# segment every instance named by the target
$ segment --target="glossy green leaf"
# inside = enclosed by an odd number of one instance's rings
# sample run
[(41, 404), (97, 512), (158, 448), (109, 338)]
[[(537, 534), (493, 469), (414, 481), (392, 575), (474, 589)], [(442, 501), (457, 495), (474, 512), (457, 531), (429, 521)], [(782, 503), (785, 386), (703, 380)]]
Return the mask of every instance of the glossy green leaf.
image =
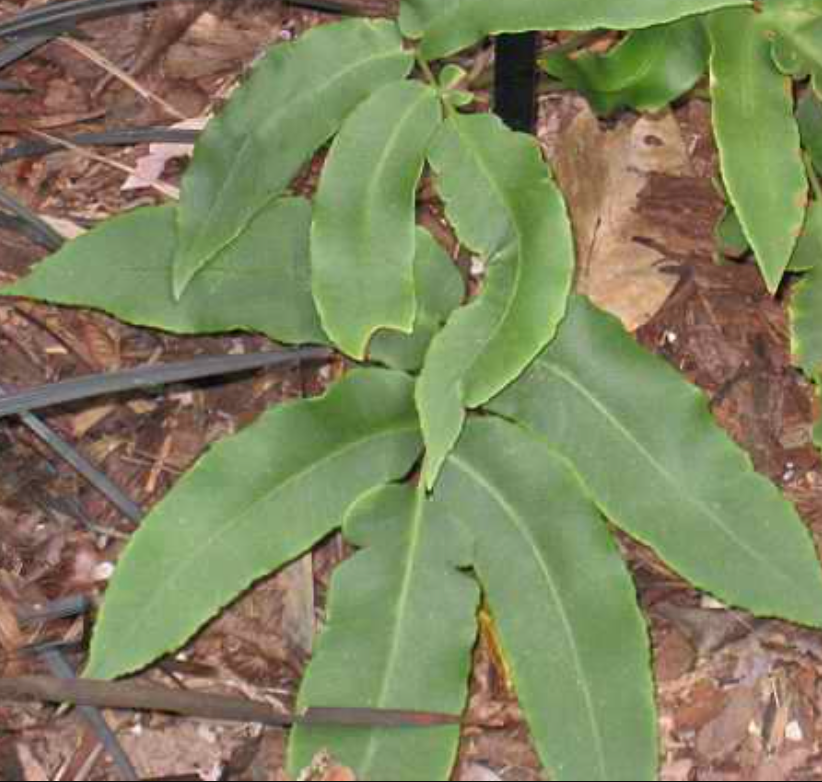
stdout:
[(700, 79), (706, 71), (710, 48), (702, 21), (689, 18), (670, 24), (631, 32), (620, 44), (606, 54), (587, 52), (574, 56), (558, 54), (549, 55), (541, 61), (542, 67), (551, 75), (584, 94), (598, 114), (608, 115), (622, 108), (629, 108), (641, 111), (658, 111), (689, 91)]
[[(542, 347), (549, 342), (563, 316), (573, 276), (574, 245), (564, 203), (533, 138), (507, 129), (499, 119), (488, 115), (450, 117), (430, 155), (448, 216), (463, 243), (495, 260), (479, 299), (456, 312), (432, 343), (420, 378), (416, 396), (428, 453), (424, 473), (425, 484), (431, 489), (443, 462), (461, 432), (466, 408), (482, 405), (517, 378)], [(488, 205), (496, 201), (508, 223), (489, 219)]]
[(442, 100), (454, 109), (464, 108), (474, 102), (475, 94), (460, 87), (468, 82), (469, 75), (465, 68), (449, 62), (437, 75)]
[(425, 229), (418, 228), (414, 272), (418, 306), (413, 334), (408, 335), (393, 331), (381, 331), (376, 334), (370, 344), (370, 359), (399, 370), (416, 371), (422, 367), (425, 355), (432, 339), (439, 331), (450, 315), (461, 303), (465, 295), (465, 286), (459, 271), (447, 253)]
[[(450, 519), (441, 505), (426, 499), (423, 491), (402, 485), (377, 490), (358, 502), (346, 519), (344, 531), (349, 542), (363, 550), (335, 570), (329, 602), (329, 621), (302, 682), (299, 707), (329, 706), (411, 710), (460, 715), (465, 708), (480, 592), (472, 578), (459, 570), (471, 565), (470, 536)], [(294, 773), (307, 766), (320, 750), (328, 750), (336, 761), (353, 770), (358, 780), (448, 780), (455, 760), (460, 732), (457, 726), (418, 729), (332, 729), (298, 726), (292, 733), (289, 765)]]
[(433, 18), (425, 29), (422, 46), (422, 54), (429, 59), (444, 57), (476, 43), (490, 34), (522, 32), (532, 30), (588, 30), (598, 28), (630, 30), (660, 25), (686, 17), (733, 6), (751, 5), (747, 0), (607, 0), (503, 0), (459, 0), (454, 6)]
[(415, 39), (420, 38), (426, 28), (437, 16), (447, 11), (451, 7), (455, 7), (460, 0), (401, 0), (400, 4), (399, 25), (404, 37)]
[(801, 140), (804, 148), (807, 152), (817, 172), (822, 174), (822, 100), (814, 93), (809, 91), (799, 101), (796, 114), (799, 127)]
[(793, 508), (767, 479), (755, 473), (748, 457), (712, 420), (704, 396), (661, 359), (644, 351), (622, 328), (621, 323), (576, 297), (559, 334), (523, 379), (493, 403), (493, 409), (527, 425), (571, 461), (604, 513), (625, 531), (656, 550), (665, 561), (696, 586), (712, 592), (722, 600), (762, 616), (778, 616), (809, 625), (822, 625), (822, 574), (810, 536)]
[(370, 337), (382, 327), (411, 333), (416, 315), (414, 276), (415, 241), (415, 196), (429, 142), (442, 119), (437, 91), (419, 82), (409, 81), (387, 85), (358, 107), (345, 123), (328, 156), (317, 193), (311, 243), (312, 282), (315, 299), (325, 330), (342, 350), (357, 359), (364, 358)]
[[(464, 246), (487, 261), (518, 239), (511, 213), (510, 195), (505, 189), (511, 187), (500, 162), (507, 149), (516, 150), (519, 161), (517, 170), (510, 173), (510, 179), (521, 175), (526, 181), (545, 177), (543, 161), (537, 158), (538, 148), (522, 134), (516, 135), (491, 115), (459, 115), (449, 118), (435, 140), (429, 152), (429, 161), (435, 175), (434, 184), (444, 204), (446, 216)], [(493, 169), (485, 163), (493, 155)]]
[(567, 464), (550, 451), (542, 441), (514, 424), (492, 419), (471, 420), (455, 452), (448, 458), (436, 496), (475, 536), (474, 566), (485, 592), (525, 715), (543, 761), (555, 780), (654, 780), (657, 763), (656, 725), (647, 634), (630, 577), (608, 529)]
[(746, 255), (751, 250), (750, 245), (735, 210), (732, 206), (727, 206), (723, 215), (716, 227), (715, 234), (721, 255), (727, 258), (738, 259)]
[[(817, 420), (814, 425), (813, 430), (813, 441), (817, 449), (822, 453), (822, 420)], [(818, 405), (822, 405), (822, 388), (821, 390), (818, 384), (815, 388), (815, 395)]]
[(412, 399), (412, 381), (403, 374), (380, 370), (364, 370), (351, 373), (321, 398), (277, 407), (243, 432), (218, 444), (189, 471), (143, 522), (118, 563), (97, 622), (86, 677), (109, 678), (132, 672), (182, 645), (198, 628), (254, 582), (300, 555), (340, 525), (347, 508), (366, 491), (405, 475), (420, 452), (418, 425)]
[(809, 209), (805, 229), (797, 245), (797, 249), (791, 264), (792, 270), (806, 272), (794, 289), (790, 301), (791, 339), (792, 354), (795, 362), (808, 376), (818, 381), (822, 376), (822, 202), (814, 201)]
[(261, 332), (278, 341), (288, 343), (327, 343), (312, 300), (308, 254), (311, 207), (304, 199), (284, 199), (267, 205), (234, 243), (221, 253), (192, 283), (179, 301), (172, 296), (171, 273), (176, 235), (174, 207), (145, 207), (107, 221), (92, 231), (67, 243), (62, 249), (38, 265), (27, 277), (1, 291), (6, 294), (25, 296), (55, 303), (100, 309), (124, 321), (183, 334), (215, 333), (240, 329)]
[(771, 57), (770, 43), (760, 26), (755, 12), (743, 9), (723, 11), (711, 15), (708, 24), (713, 46), (711, 61), (711, 88), (713, 99), (713, 120), (726, 188), (752, 247), (769, 290), (776, 292), (791, 256), (804, 221), (808, 187), (800, 151), (800, 139), (796, 121), (790, 82), (776, 68)]
[(184, 177), (179, 217), (179, 244), (174, 262), (174, 292), (178, 298), (196, 273), (237, 237), (260, 210), (273, 199), (282, 194), (297, 173), (338, 129), (348, 114), (381, 85), (404, 78), (412, 67), (412, 56), (402, 50), (402, 41), (393, 23), (382, 21), (351, 20), (316, 28), (292, 43), (277, 44), (255, 69), (248, 81), (234, 93), (228, 105), (208, 126), (196, 145), (193, 159)]
[(809, 0), (769, 0), (759, 9), (758, 22), (772, 44), (772, 53), (774, 61), (782, 72), (795, 78), (803, 79), (810, 77), (816, 90), (820, 91), (822, 72), (822, 4)]

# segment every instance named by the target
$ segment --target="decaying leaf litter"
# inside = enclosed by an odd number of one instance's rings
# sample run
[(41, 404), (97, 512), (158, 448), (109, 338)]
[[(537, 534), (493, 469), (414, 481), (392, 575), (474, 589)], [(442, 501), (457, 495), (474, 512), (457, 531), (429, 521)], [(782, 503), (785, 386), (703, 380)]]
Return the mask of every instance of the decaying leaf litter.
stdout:
[[(580, 283), (595, 300), (617, 313), (645, 345), (665, 356), (712, 397), (715, 415), (752, 455), (758, 468), (784, 487), (814, 529), (820, 517), (820, 467), (809, 436), (813, 413), (810, 388), (789, 366), (783, 301), (771, 300), (754, 268), (714, 264), (713, 230), (723, 204), (709, 180), (717, 169), (705, 103), (695, 97), (672, 112), (640, 120), (627, 114), (605, 125), (593, 119), (581, 101), (559, 93), (541, 98), (540, 136), (570, 200), (581, 258)], [(815, 779), (822, 769), (818, 673), (822, 652), (815, 634), (779, 623), (755, 621), (699, 600), (644, 550), (626, 542), (653, 630), (662, 696), (661, 726), (666, 754), (663, 779)], [(14, 653), (39, 637), (13, 619), (16, 607), (98, 587), (122, 544), (119, 536), (99, 534), (100, 526), (127, 535), (131, 527), (18, 426), (4, 428), (3, 461), (14, 466), (3, 481), (0, 547), (0, 637), (6, 676), (31, 671), (33, 662)], [(217, 383), (79, 407), (48, 418), (52, 425), (99, 463), (145, 507), (153, 503), (210, 442), (245, 425), (271, 402), (316, 393), (341, 367), (268, 372), (234, 383)], [(290, 706), (306, 655), (316, 607), (321, 612), (331, 567), (347, 553), (336, 539), (287, 574), (262, 584), (210, 627), (183, 656), (144, 676), (158, 682), (181, 681), (189, 688), (265, 697)], [(1, 383), (26, 386), (75, 375), (203, 354), (257, 350), (265, 343), (260, 338), (182, 339), (128, 327), (93, 313), (7, 301), (0, 310)], [(200, 117), (263, 45), (329, 19), (323, 15), (250, 3), (230, 8), (212, 6), (142, 69), (141, 82), (188, 118)], [(171, 124), (179, 120), (115, 81), (99, 92), (105, 71), (56, 43), (3, 73), (31, 88), (31, 93), (0, 93), (4, 150), (34, 127), (56, 135), (132, 125)], [(280, 735), (120, 713), (113, 722), (129, 755), (144, 776), (229, 772), (225, 778), (277, 778), (283, 765)], [(137, 204), (158, 202), (156, 191), (146, 187), (123, 191), (124, 174), (71, 148), (43, 159), (18, 161), (0, 169), (0, 184), (40, 214), (83, 226)], [(541, 778), (491, 634), (486, 634), (477, 654), (459, 778)], [(57, 718), (49, 708), (0, 705), (0, 777), (110, 779), (113, 772), (95, 737), (72, 715)], [(136, 13), (84, 25), (92, 46), (115, 61), (139, 47), (152, 14)], [(19, 276), (43, 252), (11, 231), (2, 232), (0, 269), (5, 283)], [(140, 147), (97, 152), (132, 167), (150, 152)], [(332, 761), (317, 760), (313, 778), (341, 778)], [(82, 628), (69, 622), (51, 629), (60, 638), (74, 637)], [(177, 184), (181, 162), (171, 161), (162, 181)], [(437, 205), (424, 202), (425, 222), (437, 226)], [(8, 2), (0, 10), (11, 13), (19, 6)]]

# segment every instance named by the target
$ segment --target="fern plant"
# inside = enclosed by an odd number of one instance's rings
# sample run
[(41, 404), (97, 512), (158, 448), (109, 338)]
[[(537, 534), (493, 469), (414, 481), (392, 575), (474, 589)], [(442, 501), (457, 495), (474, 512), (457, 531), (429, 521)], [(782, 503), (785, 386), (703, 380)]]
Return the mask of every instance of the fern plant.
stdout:
[[(190, 334), (249, 329), (288, 344), (330, 344), (359, 365), (320, 398), (278, 406), (247, 429), (212, 448), (149, 515), (121, 557), (98, 619), (85, 676), (107, 678), (125, 675), (178, 648), (237, 595), (339, 529), (358, 551), (334, 575), (327, 621), (299, 692), (301, 706), (355, 706), (460, 713), (464, 707), (480, 596), (487, 602), (540, 756), (556, 780), (653, 780), (658, 756), (648, 636), (628, 572), (605, 519), (654, 550), (682, 576), (731, 605), (815, 627), (822, 627), (822, 574), (810, 536), (792, 508), (712, 420), (703, 396), (661, 360), (643, 351), (614, 319), (572, 293), (573, 241), (563, 201), (535, 140), (472, 108), (460, 68), (441, 61), (495, 32), (607, 29), (634, 31), (606, 67), (664, 34), (677, 67), (657, 52), (656, 74), (671, 66), (680, 76), (656, 81), (648, 102), (632, 94), (603, 98), (604, 105), (661, 105), (692, 85), (710, 57), (728, 191), (772, 290), (788, 265), (804, 209), (805, 178), (786, 78), (816, 72), (804, 33), (822, 14), (817, 2), (769, 2), (764, 9), (741, 0), (406, 0), (398, 23), (355, 20), (324, 26), (271, 51), (199, 140), (177, 204), (139, 209), (111, 220), (65, 246), (4, 293), (106, 311), (130, 323)], [(364, 779), (448, 779), (460, 732), (450, 725), (421, 730), (300, 727), (291, 736), (289, 765), (296, 771), (324, 747)], [(488, 267), (482, 291), (469, 302), (457, 268), (429, 232), (415, 224), (415, 196), (426, 165), (458, 240)], [(295, 176), (329, 140), (331, 145), (312, 204), (288, 191)], [(586, 89), (587, 63), (581, 58), (552, 67)], [(767, 186), (740, 168), (746, 158), (774, 174)]]

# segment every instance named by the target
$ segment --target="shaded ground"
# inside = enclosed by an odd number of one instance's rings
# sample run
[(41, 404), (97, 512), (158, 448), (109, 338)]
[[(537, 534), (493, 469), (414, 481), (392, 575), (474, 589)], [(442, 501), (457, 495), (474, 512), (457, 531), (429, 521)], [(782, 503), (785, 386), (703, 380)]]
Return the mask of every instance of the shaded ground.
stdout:
[[(661, 354), (710, 395), (717, 418), (750, 453), (758, 469), (776, 481), (797, 503), (818, 541), (822, 539), (822, 470), (809, 436), (814, 413), (810, 388), (789, 363), (784, 301), (770, 299), (752, 265), (714, 263), (713, 227), (724, 206), (710, 181), (716, 169), (707, 104), (695, 99), (666, 116), (642, 119), (626, 116), (606, 127), (589, 117), (580, 100), (558, 93), (541, 99), (540, 135), (568, 194), (580, 242), (580, 283), (598, 302), (619, 313), (645, 346)], [(822, 779), (822, 642), (816, 633), (723, 610), (690, 590), (645, 550), (625, 543), (655, 640), (665, 780)], [(141, 84), (164, 102), (145, 98), (63, 43), (52, 43), (2, 74), (31, 89), (27, 93), (0, 92), (0, 154), (37, 129), (64, 136), (83, 130), (165, 125), (203, 115), (270, 42), (288, 39), (329, 16), (250, 0), (212, 4), (193, 22), (186, 5), (163, 12), (139, 12), (84, 25), (88, 45), (119, 63), (131, 56)], [(13, 614), (17, 607), (99, 588), (133, 527), (15, 422), (0, 422), (0, 674), (9, 676), (37, 670), (39, 663), (16, 652), (42, 636), (40, 629), (20, 627)], [(229, 383), (202, 384), (73, 407), (49, 416), (48, 423), (100, 465), (146, 508), (155, 503), (208, 444), (244, 426), (271, 403), (318, 392), (341, 367), (329, 366), (316, 373), (301, 369), (262, 373)], [(265, 582), (214, 622), (185, 653), (144, 674), (147, 679), (191, 688), (245, 695), (291, 706), (316, 618), (320, 620), (329, 573), (346, 552), (333, 540), (288, 572)], [(0, 301), (0, 384), (23, 387), (86, 373), (208, 354), (259, 350), (267, 341), (252, 337), (184, 339), (127, 327), (98, 314), (6, 300)], [(142, 777), (185, 774), (214, 779), (282, 779), (284, 737), (273, 731), (119, 713), (110, 719)], [(154, 187), (122, 188), (127, 175), (105, 160), (133, 168), (149, 152), (145, 146), (95, 149), (96, 159), (73, 149), (0, 167), (0, 185), (40, 214), (83, 227), (113, 213), (164, 198)], [(0, 779), (117, 779), (97, 740), (74, 713), (0, 703)], [(484, 640), (479, 649), (458, 779), (542, 779), (505, 674)], [(0, 230), (0, 282), (12, 281), (45, 252), (15, 232)], [(77, 622), (48, 626), (54, 638), (80, 637)], [(173, 160), (161, 181), (177, 186), (184, 161)], [(421, 217), (437, 230), (437, 205), (424, 200)], [(25, 3), (0, 1), (0, 19)], [(332, 766), (311, 778), (345, 778)], [(386, 7), (382, 0), (367, 0), (368, 11)]]

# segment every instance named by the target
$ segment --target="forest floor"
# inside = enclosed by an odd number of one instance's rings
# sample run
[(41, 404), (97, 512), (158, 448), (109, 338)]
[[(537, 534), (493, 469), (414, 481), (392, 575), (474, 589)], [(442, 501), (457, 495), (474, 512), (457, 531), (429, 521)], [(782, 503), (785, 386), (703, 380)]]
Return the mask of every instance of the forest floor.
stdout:
[[(560, 91), (540, 97), (539, 137), (569, 201), (579, 244), (579, 287), (601, 306), (615, 313), (648, 349), (660, 354), (709, 395), (717, 420), (797, 505), (819, 544), (822, 540), (822, 462), (812, 443), (813, 393), (807, 382), (790, 366), (785, 309), (791, 286), (773, 300), (751, 262), (716, 263), (714, 229), (725, 207), (717, 188), (709, 103), (696, 96), (659, 115), (598, 121), (579, 97)], [(727, 610), (690, 589), (643, 548), (625, 544), (654, 642), (664, 780), (822, 780), (822, 637), (808, 630)], [(262, 0), (221, 0), (196, 5), (199, 15), (186, 17), (192, 5), (174, 3), (82, 24), (83, 44), (123, 67), (135, 67), (142, 95), (70, 43), (53, 41), (2, 72), (2, 78), (26, 87), (24, 92), (0, 90), (0, 161), (7, 151), (44, 133), (62, 138), (81, 132), (153, 126), (200, 127), (262, 50), (334, 17)], [(12, 676), (44, 670), (42, 661), (18, 653), (33, 641), (79, 639), (84, 629), (77, 620), (25, 627), (17, 619), (20, 607), (100, 590), (133, 526), (15, 419), (0, 419), (0, 675)], [(45, 417), (49, 425), (101, 467), (145, 509), (154, 505), (209, 444), (247, 424), (271, 404), (320, 392), (336, 366), (265, 371), (230, 382), (210, 382), (61, 408)], [(320, 622), (330, 573), (347, 551), (333, 539), (287, 571), (260, 584), (203, 631), (183, 652), (142, 674), (144, 679), (191, 689), (238, 694), (292, 707), (315, 625)], [(251, 352), (270, 345), (261, 337), (182, 338), (128, 326), (91, 311), (54, 307), (0, 298), (0, 384), (16, 389), (91, 373), (212, 354)], [(46, 156), (23, 157), (0, 164), (0, 186), (68, 236), (111, 215), (168, 198), (163, 185), (178, 186), (190, 149), (141, 146), (66, 148)], [(283, 779), (284, 733), (280, 731), (114, 711), (106, 716), (142, 778)], [(0, 702), (0, 779), (116, 780), (118, 771), (78, 712)], [(486, 637), (478, 647), (457, 780), (544, 779), (505, 672)], [(4, 223), (0, 227), (0, 285), (15, 280), (47, 251)], [(331, 762), (308, 771), (305, 779), (350, 779)], [(421, 201), (422, 219), (435, 229), (440, 224), (437, 204)], [(0, 0), (0, 21), (28, 5), (22, 0)], [(382, 0), (351, 2), (373, 13), (391, 4)], [(131, 178), (125, 169), (141, 170), (143, 180)]]

